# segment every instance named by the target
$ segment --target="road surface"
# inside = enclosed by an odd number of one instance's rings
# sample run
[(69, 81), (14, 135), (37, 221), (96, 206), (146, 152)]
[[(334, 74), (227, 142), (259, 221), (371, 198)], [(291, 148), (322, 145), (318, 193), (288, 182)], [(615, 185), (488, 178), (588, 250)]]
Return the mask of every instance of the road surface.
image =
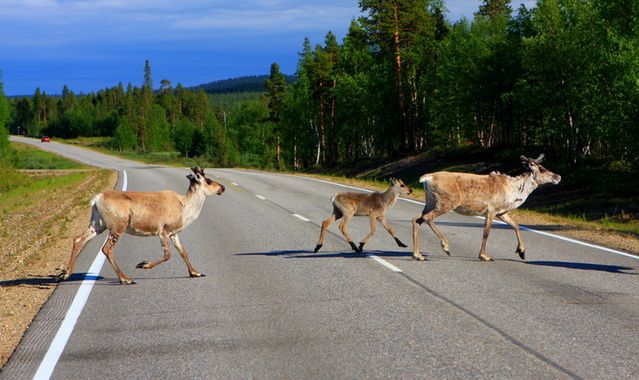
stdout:
[[(322, 220), (332, 213), (330, 197), (345, 187), (308, 178), (246, 170), (206, 169), (208, 176), (224, 184), (227, 190), (222, 196), (209, 197), (198, 220), (180, 235), (195, 267), (208, 277), (191, 279), (175, 250), (171, 260), (151, 270), (135, 269), (137, 263), (162, 256), (159, 239), (124, 236), (116, 247), (116, 261), (138, 284), (122, 287), (108, 262), (96, 273), (84, 275), (97, 256), (106, 234), (96, 237), (82, 253), (71, 281), (61, 283), (34, 321), (0, 378), (25, 379), (37, 377), (58, 379), (123, 378), (525, 378), (637, 378), (639, 374), (639, 259), (524, 230), (528, 261), (517, 258), (515, 233), (508, 227), (495, 225), (487, 245), (494, 262), (478, 262), (483, 220), (447, 213), (437, 223), (450, 240), (452, 257), (444, 255), (432, 231), (422, 226), (421, 246), (429, 261), (412, 262), (410, 248), (399, 248), (382, 227), (367, 245), (367, 255), (352, 253), (334, 224), (330, 228), (323, 249), (313, 254)], [(32, 143), (85, 162), (120, 170), (119, 188), (141, 191), (169, 189), (184, 193), (188, 185), (187, 169), (148, 166), (56, 143)], [(423, 205), (401, 199), (387, 216), (402, 241), (411, 245), (411, 219), (420, 213)], [(75, 324), (71, 323), (68, 339), (50, 344), (68, 322), (62, 322), (79, 290), (91, 290)], [(354, 218), (349, 227), (356, 242), (368, 233), (368, 218)]]

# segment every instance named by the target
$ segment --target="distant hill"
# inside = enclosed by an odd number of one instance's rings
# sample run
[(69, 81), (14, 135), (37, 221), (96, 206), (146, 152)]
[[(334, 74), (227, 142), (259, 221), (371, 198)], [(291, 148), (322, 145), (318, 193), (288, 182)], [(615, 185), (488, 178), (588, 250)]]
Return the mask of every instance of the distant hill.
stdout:
[[(269, 75), (261, 75), (257, 76), (247, 76), (215, 81), (192, 87), (194, 89), (204, 89), (204, 91), (210, 94), (246, 93), (251, 92), (264, 92), (264, 82), (268, 79)], [(298, 79), (294, 76), (287, 75), (286, 77), (287, 83), (292, 83)]]

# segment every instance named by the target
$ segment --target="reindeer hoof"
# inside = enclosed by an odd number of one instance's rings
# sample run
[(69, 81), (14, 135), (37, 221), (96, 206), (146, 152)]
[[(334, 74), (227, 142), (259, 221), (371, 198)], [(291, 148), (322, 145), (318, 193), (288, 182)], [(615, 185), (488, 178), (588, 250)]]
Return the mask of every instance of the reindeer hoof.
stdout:
[(359, 253), (362, 251), (351, 241), (349, 241), (349, 243), (351, 247), (355, 252)]
[(426, 260), (425, 257), (418, 253), (416, 254), (414, 253), (412, 257), (413, 260), (420, 261), (424, 261)]
[(365, 244), (366, 243), (360, 242), (359, 247), (359, 251), (362, 252), (363, 252), (363, 248)]
[(522, 260), (525, 260), (525, 250), (522, 250), (518, 248), (516, 252), (516, 253), (520, 254), (519, 255)]
[(149, 264), (148, 261), (144, 261), (136, 265), (136, 268), (144, 269), (148, 269), (149, 268), (148, 265)]
[(120, 279), (120, 284), (123, 285), (133, 285), (138, 284), (134, 281), (129, 279), (130, 280), (126, 280)]
[(194, 273), (190, 273), (190, 277), (193, 278), (202, 277), (206, 277), (206, 275), (202, 273), (196, 272), (192, 272)]
[(406, 245), (401, 241), (397, 238), (395, 238), (395, 240), (398, 246), (404, 248), (408, 247), (406, 246), (408, 245)]
[(65, 281), (70, 277), (70, 273), (69, 273), (65, 270), (59, 275), (58, 276), (58, 281)]
[(490, 261), (494, 261), (491, 257), (484, 255), (479, 257), (480, 261), (486, 261), (486, 262)]
[(321, 244), (317, 244), (314, 250), (314, 254), (315, 252), (316, 254), (323, 245)]

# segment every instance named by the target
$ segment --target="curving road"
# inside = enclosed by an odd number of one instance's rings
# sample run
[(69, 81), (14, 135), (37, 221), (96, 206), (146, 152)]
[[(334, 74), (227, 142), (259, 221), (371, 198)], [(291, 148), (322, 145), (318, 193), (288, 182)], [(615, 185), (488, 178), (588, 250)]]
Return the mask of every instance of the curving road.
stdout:
[[(41, 377), (66, 378), (456, 378), (636, 378), (639, 373), (639, 261), (634, 257), (524, 230), (528, 261), (523, 262), (515, 255), (516, 240), (512, 229), (496, 225), (487, 244), (495, 263), (478, 262), (483, 221), (448, 213), (437, 221), (450, 240), (452, 257), (444, 256), (433, 233), (422, 226), (422, 251), (430, 255), (425, 263), (412, 261), (410, 248), (399, 248), (381, 227), (368, 244), (368, 255), (353, 254), (333, 224), (321, 251), (313, 255), (321, 221), (331, 213), (330, 195), (345, 189), (339, 185), (301, 177), (245, 170), (207, 169), (207, 173), (228, 188), (222, 197), (210, 196), (198, 220), (180, 235), (195, 267), (208, 276), (192, 280), (176, 251), (170, 261), (150, 271), (134, 268), (138, 262), (162, 256), (159, 239), (125, 236), (116, 246), (116, 258), (124, 271), (139, 283), (133, 286), (121, 286), (108, 263), (98, 272), (83, 276), (95, 259), (105, 235), (92, 240), (80, 258), (71, 281), (61, 283), (37, 317), (0, 377), (10, 379)], [(120, 170), (120, 188), (125, 184), (129, 190), (151, 191), (167, 188), (183, 193), (187, 186), (187, 170), (140, 164), (61, 144), (31, 143), (90, 164)], [(422, 206), (410, 200), (399, 201), (387, 217), (401, 240), (410, 245), (410, 219), (420, 213)], [(368, 233), (368, 219), (355, 217), (349, 228), (356, 241)], [(74, 298), (91, 290), (77, 320), (71, 315), (64, 321)], [(72, 318), (68, 339), (52, 346), (53, 339)]]

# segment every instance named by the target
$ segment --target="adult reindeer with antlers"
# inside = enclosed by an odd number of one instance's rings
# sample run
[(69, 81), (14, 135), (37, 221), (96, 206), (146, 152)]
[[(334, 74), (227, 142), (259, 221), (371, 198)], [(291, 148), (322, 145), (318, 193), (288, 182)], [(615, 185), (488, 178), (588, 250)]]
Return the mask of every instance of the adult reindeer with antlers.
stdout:
[(526, 158), (523, 154), (520, 158), (527, 171), (523, 174), (516, 177), (495, 173), (488, 175), (478, 175), (465, 173), (447, 172), (439, 172), (427, 174), (420, 177), (419, 181), (423, 183), (426, 196), (426, 205), (421, 216), (413, 218), (413, 258), (421, 261), (425, 260), (419, 251), (418, 230), (423, 221), (427, 223), (440, 240), (442, 248), (446, 254), (450, 255), (448, 240), (435, 225), (434, 219), (443, 214), (452, 211), (465, 215), (474, 216), (481, 215), (485, 217), (485, 223), (479, 259), (483, 261), (492, 261), (491, 257), (486, 254), (486, 244), (492, 225), (493, 218), (496, 217), (514, 228), (518, 241), (517, 252), (521, 258), (525, 260), (525, 247), (517, 223), (512, 220), (508, 212), (519, 207), (538, 186), (549, 183), (556, 184), (560, 183), (561, 177), (544, 168), (540, 163), (545, 155), (541, 154), (537, 159)]
[(187, 266), (191, 278), (205, 276), (194, 269), (177, 235), (200, 215), (206, 196), (214, 194), (221, 195), (225, 189), (223, 185), (206, 177), (203, 168), (195, 167), (191, 169), (194, 174), (187, 174), (190, 184), (185, 195), (180, 195), (172, 191), (147, 192), (107, 191), (96, 195), (91, 202), (92, 213), (88, 229), (74, 239), (71, 257), (66, 271), (61, 275), (61, 279), (66, 280), (72, 274), (75, 261), (89, 240), (108, 229), (110, 235), (101, 249), (117, 274), (121, 284), (136, 284), (121, 271), (113, 256), (113, 248), (123, 233), (127, 233), (140, 236), (160, 236), (164, 255), (161, 259), (151, 262), (143, 262), (137, 265), (138, 268), (150, 269), (169, 259), (171, 255), (170, 240), (178, 251)]

